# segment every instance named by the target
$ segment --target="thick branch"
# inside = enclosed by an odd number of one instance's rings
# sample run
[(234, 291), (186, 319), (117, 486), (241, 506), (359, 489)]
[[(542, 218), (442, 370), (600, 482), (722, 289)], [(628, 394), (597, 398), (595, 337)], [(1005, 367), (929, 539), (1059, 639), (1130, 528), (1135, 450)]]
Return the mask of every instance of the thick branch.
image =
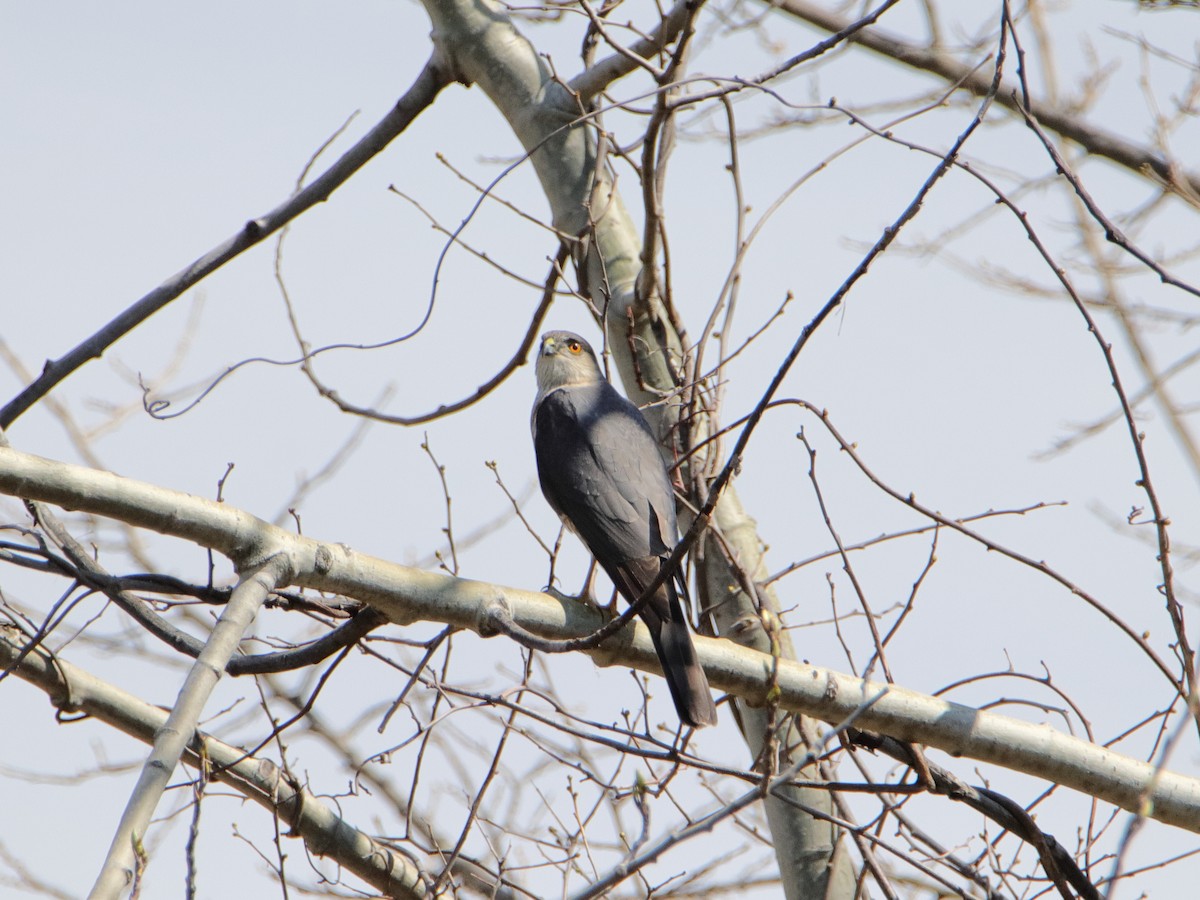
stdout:
[[(1080, 145), (1091, 154), (1106, 158), (1140, 175), (1150, 172), (1161, 182), (1170, 185), (1181, 181), (1192, 197), (1200, 194), (1200, 174), (1178, 170), (1154, 150), (1082, 120), (1077, 114), (1031, 99), (1029, 110), (1043, 126)], [(919, 46), (873, 26), (859, 31), (847, 39), (889, 59), (935, 75), (960, 88), (982, 97), (989, 93), (991, 77), (989, 70), (980, 70), (954, 59), (943, 51)], [(772, 5), (793, 16), (830, 32), (842, 31), (851, 21), (810, 0), (772, 0)], [(1020, 100), (1012, 91), (1005, 89), (997, 93), (995, 103), (1020, 113)]]
[[(381, 893), (393, 898), (422, 898), (427, 895), (423, 878), (411, 861), (380, 844), (338, 816), (327, 804), (323, 803), (268, 760), (247, 756), (245, 751), (196, 731), (189, 741), (185, 761), (192, 766), (208, 765), (214, 778), (230, 786), (274, 814), (304, 841), (313, 854), (330, 858)], [(45, 692), (57, 708), (69, 714), (82, 712), (148, 744), (167, 721), (167, 712), (119, 689), (59, 657), (37, 650), (23, 658), (14, 674)], [(0, 669), (15, 663), (22, 653), (22, 636), (13, 630), (0, 628)]]
[(101, 356), (108, 347), (217, 269), (275, 232), (313, 206), (324, 201), (354, 173), (381, 151), (431, 104), (439, 91), (451, 81), (435, 52), (412, 86), (389, 113), (331, 167), (311, 184), (265, 215), (249, 221), (234, 235), (172, 276), (59, 359), (47, 361), (40, 376), (0, 410), (0, 430), (6, 430), (23, 413), (82, 365)]
[[(531, 592), (421, 571), (354, 552), (350, 548), (294, 535), (230, 506), (113, 475), (0, 448), (0, 492), (62, 505), (187, 539), (228, 555), (265, 542), (287, 556), (297, 585), (349, 596), (374, 605), (397, 624), (436, 620), (490, 635), (488, 624), (496, 604), (503, 604), (516, 623), (529, 631), (558, 639), (590, 633), (601, 625), (600, 613), (577, 603)], [(1121, 755), (1042, 725), (1033, 725), (893, 686), (859, 721), (862, 728), (1031, 774), (1081, 791), (1102, 800), (1188, 830), (1200, 832), (1200, 782)], [(832, 722), (840, 721), (879, 691), (876, 685), (831, 670), (777, 658), (723, 641), (698, 637), (696, 650), (712, 684), (758, 706), (777, 701), (779, 706)], [(648, 672), (662, 672), (647, 630), (640, 623), (588, 653), (600, 664), (629, 666)]]
[(615, 81), (639, 68), (639, 60), (647, 60), (664, 50), (677, 36), (695, 5), (693, 0), (679, 0), (664, 16), (660, 22), (647, 36), (601, 60), (569, 81), (569, 88), (580, 97), (580, 103), (586, 104)]
[[(608, 65), (617, 73), (625, 63), (637, 64), (645, 58), (625, 53), (582, 74), (579, 80), (564, 86), (548, 62), (518, 30), (498, 3), (487, 0), (422, 0), (434, 24), (434, 38), (459, 74), (484, 90), (520, 140), (536, 170), (559, 232), (578, 237), (574, 254), (581, 290), (604, 333), (628, 398), (641, 405), (659, 401), (676, 389), (680, 381), (677, 363), (687, 342), (657, 290), (639, 296), (639, 279), (649, 286), (658, 282), (642, 269), (643, 251), (639, 233), (624, 205), (601, 146), (602, 123), (588, 115), (582, 97), (604, 80)], [(831, 854), (839, 842), (836, 830), (791, 807), (769, 795), (766, 806), (785, 895), (794, 899), (816, 895), (843, 900), (854, 893), (853, 874), (842, 857)], [(746, 540), (737, 547), (738, 556), (752, 571), (759, 566), (761, 546), (752, 526), (738, 531)], [(646, 410), (660, 438), (672, 433), (677, 412), (660, 403)], [(754, 758), (759, 758), (758, 738), (766, 731), (765, 723), (745, 714), (738, 716)], [(738, 578), (729, 575), (717, 593), (720, 597), (740, 596)], [(832, 813), (832, 799), (827, 792), (814, 792), (813, 803)], [(728, 508), (739, 508), (732, 488), (718, 508), (718, 520)], [(694, 14), (694, 6), (674, 7), (687, 24)], [(673, 30), (673, 12), (659, 34)], [(803, 743), (789, 738), (781, 744)]]
[(152, 750), (145, 762), (118, 826), (103, 866), (90, 895), (95, 900), (116, 899), (133, 880), (137, 866), (136, 857), (154, 812), (197, 727), (205, 705), (234, 652), (249, 629), (260, 606), (267, 596), (290, 576), (286, 558), (281, 554), (271, 557), (242, 578), (217, 622), (204, 648), (189, 671), (176, 701), (163, 725), (155, 732)]

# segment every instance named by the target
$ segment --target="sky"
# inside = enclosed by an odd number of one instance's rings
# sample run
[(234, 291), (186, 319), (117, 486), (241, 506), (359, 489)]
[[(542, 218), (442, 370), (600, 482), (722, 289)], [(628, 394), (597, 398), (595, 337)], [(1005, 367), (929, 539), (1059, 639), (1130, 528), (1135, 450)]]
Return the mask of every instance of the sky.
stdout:
[[(429, 55), (429, 21), (417, 3), (217, 3), (190, 10), (134, 3), (10, 5), (0, 11), (4, 189), (0, 226), (0, 305), (5, 356), (34, 374), (165, 279), (288, 197), (319, 147), (334, 139), (317, 172), (370, 128), (406, 89)], [(1015, 220), (968, 174), (955, 171), (933, 190), (916, 219), (804, 351), (783, 389), (825, 411), (881, 481), (951, 517), (1046, 506), (981, 522), (979, 532), (1060, 572), (1120, 615), (1169, 659), (1172, 639), (1130, 437), (1117, 425), (1052, 456), (1056, 443), (1116, 408), (1099, 345)], [(142, 382), (179, 412), (229, 366), (247, 359), (294, 360), (297, 351), (276, 275), (277, 242), (266, 241), (216, 273), (60, 385), (54, 395), (90, 439), (90, 458), (45, 403), (9, 431), (15, 448), (211, 498), (231, 462), (225, 501), (289, 527), (297, 490), (354, 438), (353, 456), (298, 500), (303, 533), (388, 559), (432, 567), (448, 557), (444, 465), (459, 569), (467, 577), (538, 590), (547, 583), (547, 556), (516, 519), (489, 463), (493, 463), (536, 532), (553, 543), (557, 522), (536, 492), (527, 421), (535, 387), (528, 365), (470, 411), (414, 429), (362, 424), (321, 400), (295, 367), (256, 362), (239, 369), (183, 414), (159, 421), (142, 411)], [(316, 367), (349, 400), (407, 416), (466, 396), (507, 361), (527, 327), (556, 245), (543, 226), (484, 203), (461, 237), (524, 282), (455, 247), (433, 281), (445, 234), (469, 215), (478, 195), (454, 170), (487, 184), (521, 151), (483, 91), (452, 84), (410, 129), (331, 197), (291, 225), (278, 256), (294, 312), (313, 346), (372, 343), (409, 332), (433, 303), (428, 325), (414, 339), (384, 350), (328, 352)], [(792, 294), (783, 316), (724, 371), (727, 424), (751, 409), (794, 339), (934, 170), (935, 157), (873, 139), (828, 110), (831, 98), (904, 139), (944, 151), (976, 113), (978, 101), (958, 99), (915, 117), (935, 83), (859, 52), (842, 51), (779, 82), (776, 95), (738, 95), (740, 174), (751, 226), (803, 175), (747, 253), (731, 331), (737, 344), (756, 332)], [(951, 699), (1111, 740), (1170, 700), (1165, 684), (1134, 645), (1060, 583), (946, 531), (913, 613), (888, 650), (897, 682)], [(94, 772), (140, 760), (141, 748), (93, 723), (56, 725), (44, 697), (8, 680), (0, 688), (13, 727), (0, 737), (0, 846), (70, 897), (88, 890), (135, 775)], [(1195, 14), (1109, 2), (1044, 9), (1053, 62), (1031, 19), (1021, 26), (1032, 84), (1068, 104), (1089, 100), (1087, 119), (1145, 144), (1188, 89), (1186, 66), (1196, 66)], [(786, 407), (766, 417), (734, 485), (768, 545), (772, 571), (832, 550), (799, 431), (811, 441), (826, 509), (846, 545), (927, 523), (871, 484), (813, 416)], [(696, 337), (734, 261), (736, 205), (720, 106), (682, 115), (665, 195), (673, 296)], [(966, 149), (971, 163), (1006, 189), (1089, 298), (1107, 287), (1076, 237), (1076, 206), (1030, 132), (997, 110)], [(839, 560), (827, 556), (775, 582), (801, 657), (842, 671), (862, 671), (872, 644), (860, 618), (828, 624), (858, 606)], [(1100, 206), (1180, 278), (1198, 284), (1196, 208), (1160, 196), (1146, 180), (1067, 150)], [(753, 8), (717, 6), (701, 17), (692, 74), (752, 76), (814, 43), (815, 31)], [(1170, 519), (1180, 593), (1195, 620), (1198, 479), (1154, 403), (1138, 407), (1152, 474)], [(1193, 351), (1196, 297), (1162, 284), (1128, 257), (1102, 247), (1158, 370)], [(77, 639), (64, 654), (152, 702), (169, 705), (183, 675), (108, 613), (101, 643)], [(264, 872), (253, 849), (227, 838), (234, 825), (263, 841), (264, 816), (227, 799), (215, 804), (199, 896), (220, 896)], [(349, 729), (362, 758), (400, 742), (400, 728), (378, 736), (375, 721), (397, 691), (377, 666), (331, 682), (326, 714)], [(929, 535), (885, 541), (856, 557), (856, 574), (877, 613), (904, 603), (930, 556)], [(542, 661), (560, 692), (587, 707), (638, 702), (627, 673), (597, 670), (585, 659)], [(517, 649), (460, 635), (457, 675), (483, 688), (520, 670)], [(186, 815), (164, 824), (146, 896), (178, 896)], [(520, 25), (565, 74), (578, 70), (579, 20)], [(204, 579), (205, 554), (180, 542), (144, 534), (144, 557), (182, 578)], [(4, 598), (44, 615), (66, 584), (0, 569)], [(297, 738), (300, 765), (323, 794), (345, 791), (346, 772), (317, 740)], [(496, 193), (544, 223), (549, 210), (525, 164), (501, 179)], [(972, 4), (942, 21), (948, 47), (968, 45), (999, 14), (993, 4)], [(1173, 896), (1200, 871), (1187, 859), (1138, 879), (1121, 895)], [(1061, 790), (1038, 814), (1065, 844), (1088, 813), (1088, 803)], [(1150, 824), (1137, 843), (1140, 864), (1197, 847), (1195, 837)], [(1097, 316), (1130, 393), (1145, 385), (1130, 345), (1108, 312)], [(965, 761), (941, 760), (1031, 802), (1044, 783)], [(731, 720), (698, 744), (731, 766), (748, 764)], [(918, 808), (964, 840), (981, 826), (934, 798)], [(545, 325), (597, 335), (585, 308), (563, 297)], [(923, 40), (922, 5), (904, 1), (887, 19), (889, 29)], [(119, 570), (136, 570), (112, 524), (88, 532)], [(568, 591), (581, 584), (588, 559), (568, 538), (557, 572)], [(450, 775), (430, 796), (448, 823), (462, 813), (462, 790)], [(1169, 139), (1178, 160), (1200, 160), (1195, 113)], [(218, 734), (254, 734), (253, 715), (232, 709), (211, 724)], [(1200, 776), (1195, 736), (1183, 739), (1169, 767)], [(1182, 407), (1194, 406), (1198, 378), (1188, 370), (1170, 383)], [(14, 396), (26, 380), (11, 362), (0, 365), (0, 399)], [(614, 112), (607, 122), (630, 143), (641, 118)], [(536, 776), (551, 809), (567, 791), (553, 774)], [(246, 692), (226, 683), (209, 708), (222, 711)], [(1149, 737), (1140, 731), (1117, 749), (1145, 755)], [(95, 599), (71, 622), (78, 631), (100, 607)], [(620, 182), (640, 223), (631, 171)], [(6, 501), (3, 521), (24, 522), (20, 504)], [(278, 614), (259, 623), (267, 635), (287, 628)], [(634, 77), (620, 96), (646, 89)]]

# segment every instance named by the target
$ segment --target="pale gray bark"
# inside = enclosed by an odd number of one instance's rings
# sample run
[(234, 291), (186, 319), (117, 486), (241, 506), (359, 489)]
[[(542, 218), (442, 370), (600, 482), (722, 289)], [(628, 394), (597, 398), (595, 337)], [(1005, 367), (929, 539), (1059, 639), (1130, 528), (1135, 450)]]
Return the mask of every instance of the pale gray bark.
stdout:
[[(1029, 110), (1042, 125), (1083, 147), (1090, 154), (1108, 159), (1139, 175), (1152, 174), (1158, 181), (1194, 198), (1200, 194), (1200, 174), (1179, 168), (1154, 149), (1088, 122), (1075, 110), (1063, 108), (1037, 98), (1030, 98)], [(892, 61), (930, 74), (957, 88), (982, 97), (990, 91), (990, 71), (960, 61), (940, 47), (919, 45), (873, 26), (856, 32), (848, 40)], [(831, 33), (842, 31), (852, 20), (831, 11), (828, 5), (802, 0), (773, 0), (771, 5), (790, 15)], [(1019, 112), (1022, 101), (1018, 87), (1008, 85), (995, 94), (995, 103)]]
[[(287, 559), (293, 584), (359, 599), (376, 607), (397, 624), (436, 620), (492, 636), (505, 617), (535, 634), (558, 639), (587, 635), (602, 625), (601, 613), (578, 603), (528, 591), (422, 571), (358, 553), (347, 547), (292, 534), (233, 507), (100, 471), (0, 448), (0, 493), (49, 502), (193, 541), (236, 559), (266, 546)], [(857, 726), (1046, 779), (1177, 827), (1200, 833), (1200, 782), (1053, 730), (893, 686), (857, 718)], [(885, 687), (827, 669), (765, 654), (728, 641), (697, 637), (697, 653), (713, 685), (759, 707), (769, 703), (836, 724), (856, 712)], [(647, 629), (638, 624), (588, 653), (598, 663), (661, 673)]]
[(198, 658), (194, 661), (167, 719), (156, 731), (152, 748), (121, 818), (101, 870), (89, 896), (93, 900), (114, 900), (133, 882), (137, 866), (136, 858), (154, 812), (172, 775), (197, 729), (205, 705), (230, 660), (249, 631), (258, 610), (268, 595), (290, 579), (286, 555), (271, 556), (243, 574)]
[[(576, 245), (583, 290), (602, 313), (610, 349), (627, 393), (639, 403), (660, 400), (678, 387), (667, 359), (679, 360), (682, 338), (647, 283), (641, 238), (608, 179), (582, 102), (637, 65), (626, 55), (615, 55), (561, 83), (498, 5), (460, 0), (424, 0), (434, 24), (435, 56), (417, 86), (426, 104), (445, 82), (447, 72), (486, 91), (527, 149), (552, 207), (555, 226)], [(407, 569), (271, 529), (247, 514), (216, 505), (194, 506), (169, 491), (27, 458), (0, 457), (0, 467), (14, 463), (8, 490), (20, 496), (38, 496), (193, 540), (227, 554), (242, 571), (277, 551), (296, 572), (296, 582), (374, 602), (399, 624), (425, 619), (449, 622), (490, 635), (504, 614), (524, 628), (553, 638), (573, 637), (594, 630), (600, 620), (586, 610), (539, 595)], [(787, 634), (771, 626), (776, 599), (758, 585), (767, 569), (757, 527), (730, 488), (715, 509), (712, 533), (696, 555), (702, 597), (713, 613), (718, 633), (742, 646), (699, 640), (699, 653), (714, 685), (736, 693), (737, 718), (751, 753), (765, 770), (784, 771), (792, 761), (781, 748), (813, 745), (812, 727), (803, 721), (767, 740), (779, 710), (803, 711), (836, 722), (875, 688), (826, 670), (798, 665)], [(1200, 792), (1195, 783), (1046, 730), (894, 688), (862, 719), (862, 726), (1054, 780), (1186, 828), (1200, 831)], [(788, 897), (853, 897), (856, 880), (838, 829), (822, 817), (835, 812), (828, 791), (793, 787), (786, 801), (770, 799), (764, 804)], [(951, 79), (978, 93), (985, 80), (935, 51), (912, 48), (874, 29), (853, 38), (872, 50)], [(1126, 141), (1095, 130), (1071, 131), (1073, 119), (1058, 119), (1053, 109), (1036, 108), (1044, 123), (1121, 163), (1163, 175), (1165, 162)], [(658, 671), (644, 628), (591, 652), (598, 663)], [(17, 415), (101, 345), (88, 344), (48, 367), (46, 375), (0, 416)], [(688, 15), (687, 3), (677, 3), (651, 37), (632, 46), (640, 53), (655, 53)], [(102, 335), (105, 345), (140, 322), (166, 295), (155, 294), (133, 309), (141, 318), (119, 320)], [(810, 4), (786, 0), (784, 9), (835, 30), (846, 25)], [(264, 217), (222, 247), (220, 256), (261, 239)], [(663, 435), (671, 432), (671, 407), (662, 404), (652, 412)], [(366, 876), (342, 862), (380, 890), (396, 890), (364, 861)], [(192, 267), (171, 283), (191, 284), (209, 270)], [(402, 866), (393, 872), (400, 885), (417, 876)], [(123, 829), (115, 846), (143, 829)], [(818, 781), (822, 774), (810, 765), (803, 778)], [(364, 859), (377, 852), (359, 836)], [(158, 762), (168, 775), (169, 753)]]
[[(594, 91), (594, 83), (633, 67), (609, 60), (563, 84), (498, 4), (465, 0), (425, 0), (434, 28), (433, 37), (444, 58), (459, 78), (483, 89), (511, 126), (529, 154), (551, 206), (554, 225), (562, 233), (582, 240), (575, 253), (583, 291), (600, 313), (611, 353), (627, 394), (640, 405), (657, 400), (677, 389), (667, 359), (680, 357), (681, 338), (655, 296), (639, 297), (638, 285), (643, 283), (642, 242), (621, 198), (598, 161), (597, 139), (575, 89)], [(834, 854), (840, 831), (825, 818), (834, 814), (833, 798), (827, 790), (807, 789), (793, 792), (792, 799), (818, 812), (816, 816), (781, 798), (769, 797), (765, 803), (785, 893), (790, 898), (852, 898), (856, 879), (846, 854)], [(732, 636), (729, 625), (741, 623), (736, 639), (761, 649), (770, 645), (754, 610), (761, 600), (746, 593), (731, 561), (713, 542), (705, 555), (703, 595), (726, 598), (717, 613), (718, 633)], [(713, 525), (723, 532), (737, 565), (751, 574), (764, 570), (762, 544), (731, 487), (716, 508)], [(769, 724), (766, 712), (740, 704), (739, 723), (753, 759), (759, 759)], [(806, 746), (804, 734), (796, 726), (780, 734), (775, 747)], [(660, 406), (649, 414), (663, 435), (670, 429), (670, 409)], [(771, 769), (786, 769), (791, 761), (780, 748)], [(820, 773), (812, 766), (804, 777), (820, 781)], [(789, 643), (782, 647), (785, 658), (795, 658)], [(647, 52), (659, 44), (653, 40), (638, 48)]]
[[(244, 750), (197, 731), (191, 734), (184, 758), (191, 766), (209, 765), (215, 779), (230, 786), (272, 813), (304, 840), (310, 853), (331, 859), (385, 895), (403, 900), (427, 897), (427, 882), (411, 860), (380, 844), (341, 818), (338, 814), (269, 760), (248, 756)], [(167, 723), (167, 712), (102, 680), (62, 658), (39, 650), (23, 653), (24, 637), (14, 629), (0, 627), (0, 670), (15, 665), (14, 674), (44, 691), (56, 707), (66, 713), (84, 713), (148, 744)]]

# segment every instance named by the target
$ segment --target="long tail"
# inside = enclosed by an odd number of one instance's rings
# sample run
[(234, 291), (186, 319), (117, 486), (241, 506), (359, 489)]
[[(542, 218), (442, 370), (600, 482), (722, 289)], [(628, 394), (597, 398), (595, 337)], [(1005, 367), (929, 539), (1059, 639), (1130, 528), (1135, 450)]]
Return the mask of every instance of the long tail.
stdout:
[(673, 604), (675, 615), (661, 623), (661, 628), (655, 636), (656, 649), (662, 663), (666, 681), (680, 719), (687, 724), (697, 728), (713, 725), (717, 723), (717, 712), (705, 674), (697, 659), (690, 632), (677, 600)]
[[(651, 634), (679, 718), (686, 724), (699, 728), (717, 724), (717, 714), (705, 673), (698, 662), (687, 619), (674, 582), (668, 579), (640, 613)], [(634, 602), (659, 571), (666, 559), (658, 557), (647, 557), (628, 561), (616, 566), (603, 566), (628, 602)]]

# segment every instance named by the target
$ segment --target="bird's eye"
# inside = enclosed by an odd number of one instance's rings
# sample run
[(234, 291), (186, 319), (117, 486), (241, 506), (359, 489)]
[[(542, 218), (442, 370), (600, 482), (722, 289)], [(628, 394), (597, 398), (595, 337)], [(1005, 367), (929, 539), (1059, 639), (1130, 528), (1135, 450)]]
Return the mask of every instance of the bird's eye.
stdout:
[(567, 346), (570, 352), (574, 354), (580, 353), (582, 348), (580, 342), (573, 340), (567, 342)]

